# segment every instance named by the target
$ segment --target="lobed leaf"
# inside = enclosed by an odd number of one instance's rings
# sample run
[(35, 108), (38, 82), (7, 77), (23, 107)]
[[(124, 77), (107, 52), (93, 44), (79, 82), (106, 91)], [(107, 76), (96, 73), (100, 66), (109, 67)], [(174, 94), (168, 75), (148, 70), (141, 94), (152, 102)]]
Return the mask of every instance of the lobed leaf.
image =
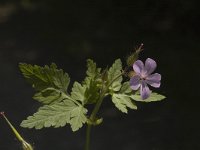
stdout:
[(126, 113), (128, 112), (127, 107), (131, 109), (137, 109), (137, 107), (133, 101), (131, 101), (130, 97), (128, 95), (124, 94), (118, 94), (114, 93), (112, 96), (112, 101), (119, 110), (125, 113)]
[(119, 91), (121, 87), (122, 77), (122, 76), (117, 79), (115, 78), (118, 77), (121, 73), (122, 67), (122, 63), (120, 59), (117, 59), (109, 69), (108, 72), (108, 82), (113, 82), (111, 81), (115, 80), (109, 88), (111, 90), (115, 91)]
[(91, 104), (96, 102), (99, 96), (99, 91), (101, 83), (102, 84), (101, 80), (102, 81), (100, 73), (101, 69), (102, 68), (97, 68), (96, 64), (93, 60), (89, 59), (87, 61), (87, 69), (86, 74), (87, 76), (83, 82), (83, 86), (87, 88), (86, 89), (84, 95), (85, 98), (84, 103), (87, 104)]
[(20, 69), (25, 78), (28, 80), (37, 91), (41, 91), (47, 88), (52, 87), (56, 89), (58, 89), (64, 92), (66, 92), (70, 81), (70, 79), (67, 73), (64, 73), (62, 69), (57, 69), (57, 68), (56, 64), (52, 63), (50, 66), (50, 67), (46, 65), (43, 67), (42, 67), (35, 65), (34, 66), (29, 64), (24, 63), (20, 63), (19, 66)]
[(127, 94), (131, 94), (132, 93), (132, 89), (130, 87), (130, 82), (128, 81), (123, 83), (119, 92), (122, 93)]
[(45, 89), (40, 92), (36, 93), (33, 97), (33, 99), (37, 100), (38, 101), (43, 103), (44, 104), (50, 104), (54, 102), (59, 102), (67, 98), (67, 95), (59, 90), (52, 88), (47, 88)]
[(71, 96), (73, 99), (78, 100), (82, 102), (84, 102), (85, 98), (84, 93), (85, 95), (86, 87), (81, 85), (80, 83), (76, 82), (74, 82), (72, 89)]
[(85, 95), (84, 93), (85, 99), (85, 103), (90, 104), (94, 103), (98, 100), (99, 96), (99, 91), (98, 82), (91, 79), (88, 86), (86, 88)]
[(100, 70), (102, 69), (96, 67), (96, 64), (93, 60), (89, 59), (87, 61), (87, 68), (86, 75), (89, 77), (94, 79), (96, 76), (100, 74)]
[(52, 126), (56, 128), (58, 127), (62, 127), (66, 125), (68, 123), (70, 124), (73, 131), (77, 131), (78, 129), (82, 127), (82, 126), (87, 120), (86, 116), (87, 110), (83, 106), (75, 104), (72, 100), (68, 99), (61, 102), (57, 102), (51, 105), (46, 105), (42, 107), (39, 108), (38, 112), (37, 112), (31, 116), (28, 117), (27, 120), (22, 121), (21, 126), (27, 128), (32, 128), (41, 129), (45, 127), (50, 127)]
[(151, 94), (149, 98), (143, 100), (139, 94), (139, 93), (134, 94), (136, 95), (132, 95), (130, 96), (133, 100), (143, 102), (153, 102), (160, 101), (166, 98), (165, 96), (157, 93), (151, 93)]
[(81, 106), (74, 108), (71, 112), (71, 117), (70, 122), (72, 130), (72, 131), (76, 131), (83, 126), (83, 124), (87, 121), (87, 117), (84, 115), (87, 113), (87, 109), (86, 109), (82, 106)]

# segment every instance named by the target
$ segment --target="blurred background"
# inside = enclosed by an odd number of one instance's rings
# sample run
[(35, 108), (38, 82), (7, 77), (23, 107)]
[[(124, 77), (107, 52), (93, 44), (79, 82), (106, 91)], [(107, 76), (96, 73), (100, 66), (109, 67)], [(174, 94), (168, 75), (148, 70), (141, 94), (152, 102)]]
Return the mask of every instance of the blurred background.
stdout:
[[(134, 48), (144, 42), (144, 51), (140, 54), (140, 59), (144, 60), (149, 57), (154, 59), (158, 62), (158, 67), (156, 71), (162, 74), (162, 85), (160, 89), (155, 91), (167, 96), (165, 100), (160, 102), (144, 104), (138, 103), (138, 111), (129, 111), (129, 115), (123, 114), (116, 109), (109, 100), (103, 102), (103, 108), (99, 114), (105, 118), (103, 124), (92, 129), (92, 137), (91, 150), (106, 150), (110, 149), (121, 150), (187, 150), (200, 149), (200, 121), (199, 117), (200, 113), (199, 80), (200, 71), (199, 67), (200, 63), (199, 57), (200, 41), (199, 35), (200, 31), (199, 25), (200, 15), (198, 0), (123, 0), (89, 0), (58, 0), (20, 0), (16, 1), (12, 0), (0, 0), (0, 93), (1, 97), (0, 102), (0, 111), (5, 111), (6, 115), (23, 136), (34, 145), (35, 150), (80, 150), (84, 148), (85, 134), (85, 127), (75, 133), (72, 132), (69, 126), (57, 129), (49, 128), (41, 130), (27, 129), (23, 129), (19, 125), (23, 119), (37, 111), (40, 104), (32, 99), (34, 91), (31, 87), (24, 79), (18, 69), (18, 63), (23, 62), (41, 65), (49, 64), (54, 61), (59, 67), (64, 69), (70, 75), (72, 83), (74, 80), (80, 81), (85, 77), (85, 61), (88, 57), (94, 59), (100, 67), (105, 67), (112, 64), (115, 59), (120, 58), (125, 62), (126, 58)], [(21, 146), (15, 138), (7, 125), (2, 118), (0, 121), (0, 150), (20, 150)]]

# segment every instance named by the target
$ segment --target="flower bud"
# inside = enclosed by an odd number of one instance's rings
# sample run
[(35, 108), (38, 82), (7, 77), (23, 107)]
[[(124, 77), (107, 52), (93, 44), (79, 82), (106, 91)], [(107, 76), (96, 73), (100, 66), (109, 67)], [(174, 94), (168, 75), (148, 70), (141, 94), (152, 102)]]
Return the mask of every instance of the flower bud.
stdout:
[(139, 48), (137, 48), (135, 52), (134, 52), (130, 55), (128, 57), (126, 61), (126, 62), (129, 67), (133, 65), (134, 63), (138, 58), (139, 53), (142, 51), (143, 44), (141, 44)]
[(131, 72), (128, 72), (128, 77), (130, 78), (134, 76), (135, 75), (137, 74), (133, 71), (129, 71)]

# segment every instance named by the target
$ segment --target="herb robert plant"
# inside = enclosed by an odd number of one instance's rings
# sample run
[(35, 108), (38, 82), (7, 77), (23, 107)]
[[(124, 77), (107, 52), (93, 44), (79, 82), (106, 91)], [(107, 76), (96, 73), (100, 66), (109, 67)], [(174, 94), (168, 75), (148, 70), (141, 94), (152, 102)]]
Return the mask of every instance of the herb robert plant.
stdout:
[[(67, 89), (70, 83), (70, 76), (62, 70), (57, 68), (56, 64), (53, 63), (49, 66), (42, 67), (37, 65), (33, 65), (20, 62), (19, 67), (23, 75), (35, 90), (35, 94), (32, 99), (39, 101), (42, 105), (37, 112), (27, 118), (26, 120), (22, 121), (21, 126), (27, 128), (31, 128), (40, 129), (51, 126), (56, 128), (70, 125), (72, 130), (73, 131), (77, 131), (85, 124), (87, 125), (86, 134), (85, 150), (90, 150), (90, 135), (91, 127), (101, 124), (103, 119), (96, 116), (105, 97), (110, 97), (115, 107), (120, 111), (124, 113), (128, 113), (128, 109), (136, 110), (137, 108), (136, 102), (145, 102), (160, 101), (166, 97), (151, 91), (147, 85), (147, 84), (157, 88), (160, 86), (161, 75), (157, 73), (153, 74), (152, 73), (155, 69), (157, 65), (153, 59), (148, 58), (144, 65), (142, 61), (138, 60), (138, 56), (142, 49), (143, 43), (141, 46), (127, 58), (126, 63), (127, 64), (124, 68), (120, 59), (116, 59), (110, 68), (105, 69), (99, 68), (93, 60), (89, 59), (87, 61), (87, 70), (85, 79), (81, 82), (74, 82), (71, 90)], [(88, 115), (87, 105), (94, 105), (92, 112)]]

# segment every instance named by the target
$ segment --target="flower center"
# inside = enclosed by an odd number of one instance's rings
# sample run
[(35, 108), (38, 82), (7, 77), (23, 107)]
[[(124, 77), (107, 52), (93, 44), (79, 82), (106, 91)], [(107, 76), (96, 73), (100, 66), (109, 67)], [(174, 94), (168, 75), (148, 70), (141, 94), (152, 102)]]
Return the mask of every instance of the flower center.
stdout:
[(142, 81), (143, 80), (146, 80), (146, 77), (141, 76)]
[(140, 75), (141, 79), (145, 80), (147, 76), (146, 72), (144, 71), (141, 72), (141, 77)]

